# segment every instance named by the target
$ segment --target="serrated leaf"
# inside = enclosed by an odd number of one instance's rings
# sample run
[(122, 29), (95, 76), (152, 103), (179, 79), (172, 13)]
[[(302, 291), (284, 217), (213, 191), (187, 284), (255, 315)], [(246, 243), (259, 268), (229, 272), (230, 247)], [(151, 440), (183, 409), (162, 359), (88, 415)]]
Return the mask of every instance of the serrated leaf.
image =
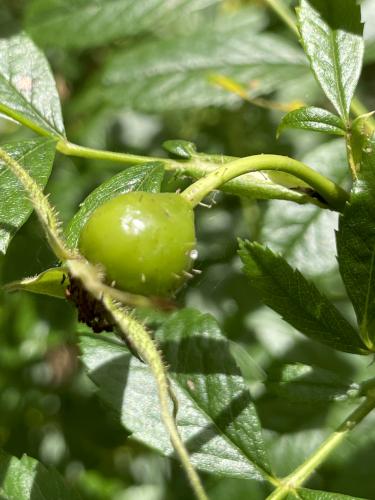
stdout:
[(302, 53), (292, 44), (277, 35), (265, 34), (255, 34), (245, 26), (234, 26), (224, 33), (220, 30), (206, 28), (178, 38), (155, 41), (146, 41), (133, 48), (120, 51), (109, 59), (101, 74), (78, 100), (76, 104), (78, 111), (87, 111), (101, 103), (114, 106), (129, 107), (149, 112), (155, 112), (213, 105), (230, 105), (236, 102), (239, 98), (211, 82), (212, 74), (222, 74), (231, 78), (248, 88), (250, 97), (269, 93), (306, 73), (308, 69)]
[[(29, 217), (32, 211), (32, 205), (26, 196), (21, 184), (2, 162), (0, 163), (0, 252), (5, 253), (13, 236)], [(50, 175), (54, 158), (55, 150), (55, 143), (52, 139), (37, 139), (17, 142), (3, 145), (2, 147), (8, 154), (22, 165), (38, 183), (44, 189)]]
[(280, 135), (283, 130), (288, 129), (300, 129), (313, 131), (342, 136), (345, 136), (345, 126), (341, 118), (327, 110), (315, 107), (303, 107), (290, 112), (284, 116), (278, 128), (277, 134)]
[(51, 499), (62, 500), (79, 500), (78, 495), (67, 485), (62, 477), (56, 470), (49, 468), (49, 469), (33, 458), (24, 455), (19, 459), (13, 456), (0, 452), (0, 496), (6, 500), (47, 500)]
[(172, 23), (180, 16), (189, 16), (195, 11), (219, 2), (219, 0), (174, 0), (166, 2), (165, 0), (106, 0), (81, 0), (73, 2), (69, 0), (33, 0), (27, 4), (25, 24), (27, 30), (37, 42), (47, 45), (57, 46), (65, 48), (85, 48), (98, 46), (116, 39), (137, 35), (146, 32), (159, 30), (167, 23)]
[(363, 35), (363, 25), (361, 21), (361, 12), (356, 0), (301, 0), (298, 15), (299, 27), (304, 48), (316, 77), (326, 95), (346, 123), (348, 122), (350, 106), (361, 72), (364, 48)]
[(130, 167), (109, 179), (92, 191), (86, 199), (82, 203), (79, 210), (72, 219), (66, 229), (65, 234), (68, 244), (72, 247), (78, 246), (79, 235), (83, 227), (94, 210), (106, 201), (118, 195), (133, 191), (140, 191), (159, 192), (164, 174), (163, 164), (158, 162), (152, 162)]
[[(183, 310), (173, 315), (157, 332), (156, 337), (162, 349), (164, 358), (169, 367), (170, 376), (180, 409), (177, 415), (177, 423), (183, 439), (197, 468), (215, 474), (261, 480), (270, 470), (261, 434), (261, 430), (255, 408), (245, 383), (229, 351), (229, 344), (213, 318), (193, 310)], [(130, 354), (127, 348), (113, 338), (85, 336), (81, 340), (82, 358), (90, 377), (99, 386), (99, 395), (112, 407), (120, 413), (122, 424), (133, 433), (133, 437), (156, 449), (165, 455), (172, 456), (173, 450), (168, 436), (161, 420), (156, 385), (148, 367)]]
[(296, 494), (290, 492), (286, 499), (287, 500), (366, 500), (358, 497), (349, 496), (338, 493), (327, 492), (302, 488), (299, 488), (296, 492)]
[(307, 281), (299, 271), (295, 270), (280, 256), (276, 255), (270, 250), (257, 243), (241, 242), (240, 251), (240, 256), (244, 264), (244, 272), (249, 277), (252, 290), (256, 291), (261, 300), (279, 314), (292, 326), (305, 335), (315, 340), (341, 351), (366, 355), (367, 351), (357, 332), (336, 309), (330, 302), (311, 282)]
[(44, 55), (24, 33), (5, 39), (0, 39), (0, 111), (37, 132), (43, 135), (58, 137), (64, 137), (65, 135), (60, 103), (54, 80), (48, 63)]
[(9, 292), (20, 291), (24, 291), (51, 296), (57, 298), (65, 298), (65, 292), (68, 280), (66, 271), (62, 268), (53, 268), (45, 271), (34, 277), (27, 278), (17, 281), (15, 281), (4, 286), (5, 291)]
[(351, 398), (359, 397), (360, 386), (340, 376), (335, 373), (321, 368), (299, 363), (294, 363), (275, 367), (269, 372), (266, 384), (269, 390), (281, 397), (294, 402), (313, 404), (332, 401), (346, 401)]
[(354, 183), (350, 202), (346, 207), (343, 214), (340, 218), (337, 242), (339, 268), (349, 296), (353, 304), (357, 317), (362, 337), (366, 339), (371, 346), (375, 339), (375, 210), (375, 141), (366, 138), (363, 144), (360, 167), (358, 178)]

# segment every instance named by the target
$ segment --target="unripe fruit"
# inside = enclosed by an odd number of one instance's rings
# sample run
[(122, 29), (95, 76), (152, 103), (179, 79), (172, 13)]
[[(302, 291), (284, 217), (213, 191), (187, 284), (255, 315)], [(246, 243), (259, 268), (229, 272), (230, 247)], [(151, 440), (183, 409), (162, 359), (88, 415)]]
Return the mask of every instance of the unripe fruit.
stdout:
[(91, 263), (103, 265), (108, 282), (114, 281), (116, 287), (136, 294), (162, 296), (171, 294), (179, 288), (186, 279), (185, 274), (191, 267), (196, 241), (194, 223), (194, 213), (192, 207), (181, 195), (173, 193), (153, 193), (136, 191), (120, 195), (104, 203), (95, 210), (81, 231), (79, 243), (79, 250)]

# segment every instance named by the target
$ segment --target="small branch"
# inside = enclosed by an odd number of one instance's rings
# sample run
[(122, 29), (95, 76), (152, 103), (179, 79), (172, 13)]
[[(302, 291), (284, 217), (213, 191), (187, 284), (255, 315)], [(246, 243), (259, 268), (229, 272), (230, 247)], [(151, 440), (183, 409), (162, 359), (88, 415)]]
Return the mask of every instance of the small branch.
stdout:
[(113, 152), (94, 149), (77, 145), (61, 139), (56, 146), (57, 151), (65, 155), (91, 159), (106, 160), (121, 163), (125, 165), (132, 165), (143, 164), (148, 162), (159, 161), (165, 162), (167, 159), (153, 158), (154, 157), (141, 156), (130, 154)]
[[(212, 155), (198, 154), (189, 160), (175, 160), (167, 158), (151, 157), (141, 156), (124, 153), (97, 150), (73, 144), (66, 141), (61, 141), (57, 143), (57, 150), (66, 155), (92, 159), (113, 161), (121, 164), (125, 166), (144, 164), (147, 169), (147, 163), (156, 161), (162, 163), (166, 171), (176, 172), (182, 175), (186, 175), (199, 179), (216, 170), (219, 166), (237, 159), (234, 157), (227, 157), (220, 155)], [(283, 179), (278, 184), (277, 172), (274, 172), (274, 179), (270, 179), (266, 175), (256, 172), (228, 182), (222, 188), (223, 192), (254, 199), (277, 199), (295, 202), (298, 204), (314, 204), (326, 209), (326, 206), (302, 190), (299, 190), (300, 187), (297, 182), (295, 188), (290, 188), (283, 186)]]
[(338, 211), (342, 211), (346, 203), (349, 199), (349, 194), (333, 182), (301, 162), (284, 156), (272, 155), (264, 155), (266, 154), (242, 158), (226, 164), (214, 171), (210, 174), (194, 183), (185, 190), (182, 195), (192, 206), (196, 206), (211, 192), (232, 179), (247, 173), (251, 172), (268, 170), (290, 174), (306, 183), (318, 193), (327, 203), (331, 208)]
[(281, 0), (264, 0), (267, 5), (280, 17), (291, 30), (295, 34), (299, 37), (299, 32), (297, 27), (295, 18), (292, 14), (288, 7), (287, 8)]
[(289, 492), (301, 487), (314, 472), (343, 441), (347, 437), (348, 433), (354, 429), (375, 407), (375, 390), (372, 388), (367, 394), (366, 398), (345, 420), (318, 448), (310, 457), (293, 472), (288, 476), (282, 480), (283, 484), (270, 495), (267, 500), (280, 500), (286, 497)]

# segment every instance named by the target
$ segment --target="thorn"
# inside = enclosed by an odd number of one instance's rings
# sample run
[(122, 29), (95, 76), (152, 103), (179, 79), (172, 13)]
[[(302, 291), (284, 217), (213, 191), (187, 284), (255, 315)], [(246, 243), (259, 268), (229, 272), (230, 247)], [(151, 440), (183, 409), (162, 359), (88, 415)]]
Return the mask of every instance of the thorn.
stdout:
[(194, 277), (194, 275), (184, 270), (183, 272), (182, 270), (183, 275), (188, 278), (190, 279)]
[(210, 205), (202, 202), (199, 202), (199, 206), (205, 207), (206, 208), (210, 208), (208, 209), (212, 208), (212, 207), (211, 203)]
[(198, 275), (202, 274), (202, 270), (198, 269), (194, 269), (190, 270), (195, 274)]

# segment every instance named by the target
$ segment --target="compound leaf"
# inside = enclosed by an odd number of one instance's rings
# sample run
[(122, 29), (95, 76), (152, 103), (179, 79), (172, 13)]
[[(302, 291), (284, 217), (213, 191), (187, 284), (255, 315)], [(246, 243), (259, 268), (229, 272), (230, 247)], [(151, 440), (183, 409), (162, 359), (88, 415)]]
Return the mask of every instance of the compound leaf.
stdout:
[(222, 74), (249, 88), (250, 97), (270, 92), (305, 74), (308, 69), (302, 53), (292, 44), (277, 35), (265, 34), (256, 34), (245, 25), (232, 25), (225, 30), (205, 28), (187, 35), (165, 40), (146, 41), (131, 49), (127, 48), (114, 54), (108, 61), (100, 75), (77, 101), (76, 106), (78, 111), (86, 112), (99, 104), (127, 107), (149, 112), (155, 112), (213, 105), (231, 105), (239, 98), (217, 85), (212, 79), (213, 75)]
[(137, 35), (146, 32), (159, 30), (167, 23), (171, 23), (177, 20), (179, 16), (188, 16), (196, 11), (218, 2), (220, 0), (175, 0), (171, 1), (159, 0), (81, 0), (72, 2), (71, 0), (33, 0), (27, 4), (25, 24), (27, 30), (37, 42), (47, 45), (79, 49), (98, 46), (116, 39)]

